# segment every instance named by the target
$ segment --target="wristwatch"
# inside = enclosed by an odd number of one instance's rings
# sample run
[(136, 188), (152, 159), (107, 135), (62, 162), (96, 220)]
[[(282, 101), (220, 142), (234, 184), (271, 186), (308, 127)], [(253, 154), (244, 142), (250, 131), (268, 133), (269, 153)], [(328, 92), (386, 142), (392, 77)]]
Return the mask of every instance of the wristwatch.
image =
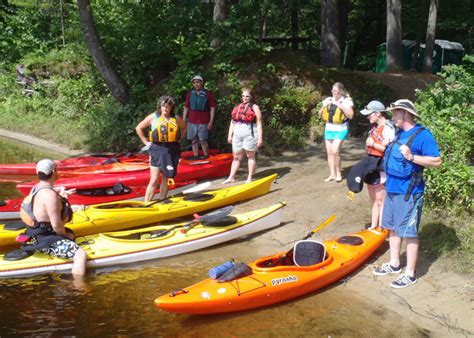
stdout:
[(409, 157), (409, 161), (413, 162), (414, 160), (414, 155), (411, 153)]

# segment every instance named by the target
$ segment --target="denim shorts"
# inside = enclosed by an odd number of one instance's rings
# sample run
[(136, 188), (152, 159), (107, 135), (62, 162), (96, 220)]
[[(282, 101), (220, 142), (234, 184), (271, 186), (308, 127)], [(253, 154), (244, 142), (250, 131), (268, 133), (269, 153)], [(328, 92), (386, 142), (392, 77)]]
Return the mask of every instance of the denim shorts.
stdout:
[(385, 198), (382, 220), (382, 227), (395, 232), (396, 236), (402, 238), (418, 238), (419, 224), (420, 224), (424, 198), (423, 193), (411, 195), (408, 201), (405, 201), (405, 194), (396, 194), (387, 192)]
[(187, 128), (187, 139), (189, 140), (193, 140), (197, 138), (200, 140), (198, 141), (204, 141), (208, 140), (209, 135), (208, 126), (207, 124), (200, 124), (188, 123)]

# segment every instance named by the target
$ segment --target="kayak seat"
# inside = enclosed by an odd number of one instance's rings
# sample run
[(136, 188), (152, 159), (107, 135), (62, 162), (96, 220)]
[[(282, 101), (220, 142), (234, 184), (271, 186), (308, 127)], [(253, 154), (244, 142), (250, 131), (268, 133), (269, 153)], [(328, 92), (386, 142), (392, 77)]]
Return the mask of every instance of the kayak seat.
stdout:
[(326, 249), (324, 244), (320, 242), (312, 240), (299, 240), (295, 245), (293, 251), (293, 261), (296, 266), (311, 266), (323, 262), (325, 258), (326, 254)]
[(337, 240), (338, 243), (342, 244), (351, 245), (355, 246), (363, 244), (363, 239), (360, 237), (352, 235), (347, 235), (349, 236), (343, 236), (338, 239)]
[(4, 260), (9, 261), (15, 261), (24, 259), (30, 256), (35, 252), (31, 251), (27, 251), (22, 249), (16, 249), (5, 254), (3, 258)]
[(0, 206), (4, 206), (8, 204), (6, 202), (2, 200), (1, 202), (0, 200)]

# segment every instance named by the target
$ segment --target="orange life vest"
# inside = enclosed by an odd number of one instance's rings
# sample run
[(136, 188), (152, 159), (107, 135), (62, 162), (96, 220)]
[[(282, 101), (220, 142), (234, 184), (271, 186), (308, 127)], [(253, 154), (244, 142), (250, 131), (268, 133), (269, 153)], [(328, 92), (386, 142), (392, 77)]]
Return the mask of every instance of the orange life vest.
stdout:
[[(383, 133), (383, 131), (386, 126), (386, 124), (382, 124), (384, 125), (374, 127), (370, 130), (369, 135), (373, 140), (375, 145), (376, 144), (382, 144), (384, 140)], [(379, 157), (383, 157), (384, 155), (384, 151), (382, 151), (373, 147), (370, 147), (366, 146), (366, 147), (368, 154)]]

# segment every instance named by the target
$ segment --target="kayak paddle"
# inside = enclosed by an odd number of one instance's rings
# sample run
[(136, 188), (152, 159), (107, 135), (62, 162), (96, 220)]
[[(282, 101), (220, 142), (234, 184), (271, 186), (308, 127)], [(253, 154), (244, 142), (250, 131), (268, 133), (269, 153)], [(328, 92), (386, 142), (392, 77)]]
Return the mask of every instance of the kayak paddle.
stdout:
[[(190, 188), (176, 194), (171, 195), (168, 197), (177, 197), (196, 192), (202, 191), (210, 187), (212, 182), (208, 181), (196, 185)], [(162, 201), (163, 200), (158, 199), (156, 200), (151, 202), (143, 206), (144, 207), (148, 207), (153, 205)]]
[(198, 215), (199, 214), (194, 214), (194, 220), (184, 225), (180, 225), (174, 226), (169, 229), (165, 229), (154, 232), (151, 234), (151, 238), (161, 237), (165, 236), (176, 229), (180, 227), (187, 231), (196, 225), (200, 223), (210, 222), (214, 222), (224, 218), (228, 216), (233, 210), (233, 206), (229, 206), (222, 208), (202, 216)]

